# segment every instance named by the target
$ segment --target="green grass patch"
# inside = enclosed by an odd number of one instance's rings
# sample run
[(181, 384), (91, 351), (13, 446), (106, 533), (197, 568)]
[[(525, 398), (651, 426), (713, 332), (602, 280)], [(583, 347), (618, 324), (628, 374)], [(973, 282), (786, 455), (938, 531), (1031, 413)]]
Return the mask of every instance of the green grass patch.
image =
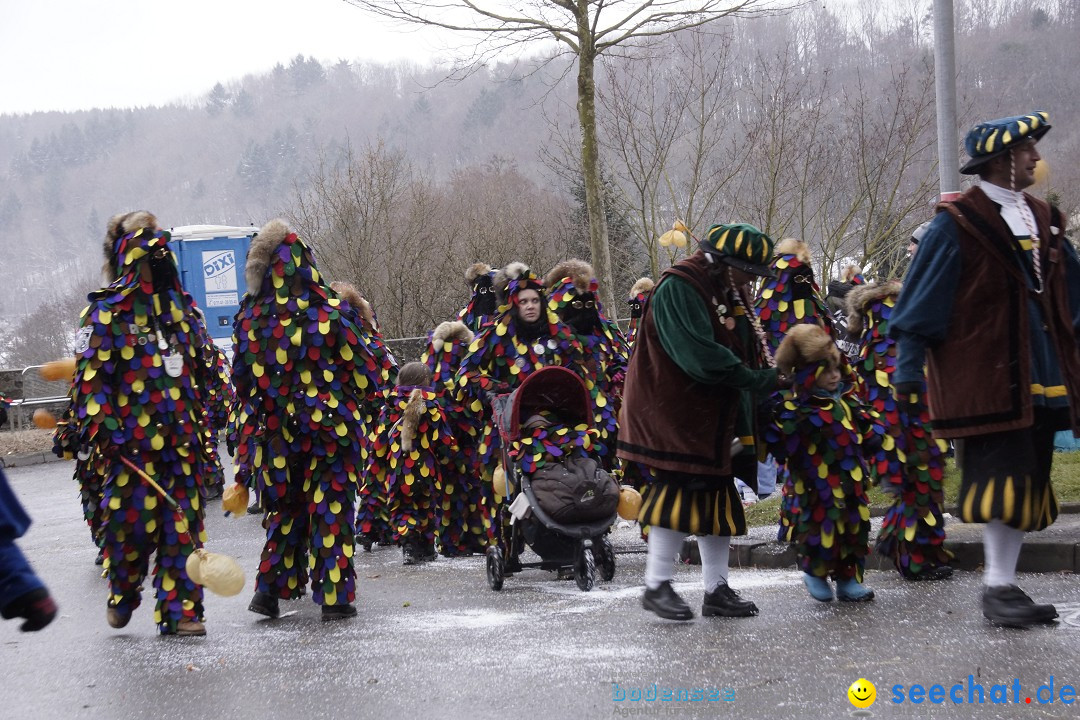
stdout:
[[(1056, 452), (1054, 456), (1052, 470), (1052, 482), (1059, 502), (1080, 502), (1080, 452)], [(745, 509), (748, 527), (778, 524), (780, 501), (779, 495), (760, 502)], [(953, 459), (949, 459), (946, 467), (945, 486), (946, 505), (955, 505), (959, 494), (961, 474)], [(893, 499), (876, 486), (867, 490), (871, 507), (884, 509), (891, 505)]]

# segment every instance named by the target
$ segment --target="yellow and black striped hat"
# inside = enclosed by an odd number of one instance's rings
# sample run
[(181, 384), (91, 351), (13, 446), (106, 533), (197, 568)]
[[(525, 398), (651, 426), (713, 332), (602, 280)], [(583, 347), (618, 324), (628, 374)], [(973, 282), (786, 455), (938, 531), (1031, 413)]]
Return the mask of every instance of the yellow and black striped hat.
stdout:
[(980, 123), (969, 131), (965, 139), (965, 149), (970, 158), (960, 171), (963, 174), (976, 174), (980, 165), (1002, 154), (1021, 142), (1028, 140), (1038, 140), (1051, 128), (1047, 112), (1036, 111), (1028, 115), (1003, 118)]
[(754, 226), (746, 224), (711, 225), (704, 239), (699, 242), (699, 248), (725, 263), (750, 274), (767, 277), (775, 277), (775, 272), (768, 266), (773, 254), (774, 242), (769, 236)]

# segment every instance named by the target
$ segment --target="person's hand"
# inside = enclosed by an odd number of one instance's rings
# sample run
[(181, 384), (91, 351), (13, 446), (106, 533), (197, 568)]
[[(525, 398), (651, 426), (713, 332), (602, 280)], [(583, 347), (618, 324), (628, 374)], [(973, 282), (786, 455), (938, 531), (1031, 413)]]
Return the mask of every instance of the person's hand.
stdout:
[(777, 377), (775, 389), (782, 390), (790, 389), (793, 385), (793, 379), (789, 376), (777, 370)]
[(924, 384), (919, 381), (911, 381), (894, 384), (894, 392), (900, 411), (906, 414), (909, 418), (917, 421), (926, 410), (926, 406)]

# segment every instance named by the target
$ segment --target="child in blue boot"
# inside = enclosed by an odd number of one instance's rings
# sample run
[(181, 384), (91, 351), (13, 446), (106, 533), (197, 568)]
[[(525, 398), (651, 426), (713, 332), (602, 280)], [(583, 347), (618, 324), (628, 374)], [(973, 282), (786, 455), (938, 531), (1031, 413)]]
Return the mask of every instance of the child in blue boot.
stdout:
[(765, 435), (769, 450), (779, 463), (785, 463), (789, 473), (783, 489), (779, 538), (796, 544), (798, 560), (807, 589), (816, 600), (827, 602), (835, 599), (830, 577), (836, 584), (835, 596), (843, 601), (870, 601), (875, 592), (862, 583), (866, 555), (869, 551), (869, 511), (866, 490), (869, 474), (865, 459), (875, 446), (891, 441), (873, 409), (860, 403), (850, 387), (841, 382), (840, 352), (829, 334), (816, 325), (802, 324), (789, 329), (776, 354), (777, 369), (793, 378), (793, 387), (784, 393)]

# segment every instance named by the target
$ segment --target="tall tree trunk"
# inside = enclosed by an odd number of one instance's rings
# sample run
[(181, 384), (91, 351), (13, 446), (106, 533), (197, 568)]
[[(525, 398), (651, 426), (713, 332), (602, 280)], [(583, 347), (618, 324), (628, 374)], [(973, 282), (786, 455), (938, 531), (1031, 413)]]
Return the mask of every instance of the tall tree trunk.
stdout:
[(618, 316), (618, 308), (615, 304), (614, 283), (608, 237), (602, 180), (600, 169), (596, 120), (594, 70), (596, 57), (588, 27), (588, 14), (583, 12), (579, 18), (579, 36), (581, 47), (578, 56), (578, 95), (577, 106), (582, 138), (582, 164), (590, 241), (591, 261), (600, 286), (600, 298), (608, 317)]

